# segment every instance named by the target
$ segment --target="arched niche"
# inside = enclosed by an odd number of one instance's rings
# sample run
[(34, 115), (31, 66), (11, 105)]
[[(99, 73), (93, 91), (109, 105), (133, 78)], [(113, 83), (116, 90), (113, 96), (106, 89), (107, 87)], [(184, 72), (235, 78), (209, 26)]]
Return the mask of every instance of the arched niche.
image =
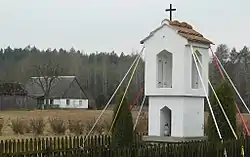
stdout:
[[(191, 77), (192, 75), (191, 80), (191, 85), (192, 89), (198, 89), (202, 88), (201, 80), (197, 69), (198, 66), (199, 71), (202, 77), (202, 66), (201, 67), (200, 63), (202, 64), (202, 54), (197, 50), (195, 50), (194, 55), (193, 57), (192, 55), (192, 70)], [(194, 57), (196, 60), (196, 65), (195, 62)], [(199, 59), (199, 61), (197, 60)], [(197, 63), (197, 67), (196, 66)], [(197, 58), (198, 56), (198, 59)]]
[(157, 87), (160, 88), (172, 88), (172, 78), (173, 72), (172, 74), (173, 68), (173, 54), (166, 50), (164, 50), (157, 54)]
[[(171, 136), (171, 125), (172, 117), (172, 113), (171, 109), (166, 106), (164, 106), (164, 107), (160, 109), (160, 135), (163, 136)], [(165, 131), (166, 131), (170, 134), (166, 135), (165, 135)]]

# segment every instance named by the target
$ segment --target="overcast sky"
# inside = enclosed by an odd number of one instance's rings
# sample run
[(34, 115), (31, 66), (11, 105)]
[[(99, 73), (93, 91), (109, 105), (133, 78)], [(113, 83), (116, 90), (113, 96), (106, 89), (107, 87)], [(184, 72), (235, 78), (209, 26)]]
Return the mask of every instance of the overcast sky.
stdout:
[(205, 36), (217, 44), (223, 43), (227, 44), (231, 47), (241, 48), (245, 45), (250, 46), (250, 23), (249, 12), (250, 0), (174, 0), (170, 1), (166, 0), (75, 0), (0, 0), (0, 48), (8, 46), (22, 48), (30, 44), (42, 49), (49, 48), (64, 48), (68, 49), (72, 47), (82, 50), (87, 53), (98, 51), (104, 51), (109, 52), (114, 50), (118, 53), (123, 52), (130, 53), (133, 51), (139, 51), (141, 46), (138, 42), (150, 33), (149, 32), (158, 27), (163, 19), (169, 17), (169, 13), (164, 12), (171, 2), (177, 10), (173, 15), (174, 19), (188, 22)]

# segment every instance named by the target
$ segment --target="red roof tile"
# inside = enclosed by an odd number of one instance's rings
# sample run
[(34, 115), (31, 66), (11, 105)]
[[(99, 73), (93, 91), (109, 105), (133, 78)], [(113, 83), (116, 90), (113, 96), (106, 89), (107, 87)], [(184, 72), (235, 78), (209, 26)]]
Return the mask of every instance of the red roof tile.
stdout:
[(200, 43), (209, 44), (213, 44), (212, 42), (204, 37), (203, 36), (202, 34), (194, 30), (192, 26), (185, 22), (180, 22), (176, 20), (174, 21), (169, 21), (169, 25), (173, 27), (173, 28), (177, 30), (178, 34), (182, 36), (188, 40)]
[(163, 20), (167, 22), (168, 23), (162, 23), (162, 25), (150, 33), (149, 36), (148, 36), (140, 42), (142, 44), (148, 39), (158, 30), (163, 27), (163, 26), (168, 24), (171, 27), (176, 30), (179, 35), (187, 39), (187, 40), (199, 43), (208, 44), (213, 44), (210, 40), (206, 39), (202, 34), (193, 29), (193, 27), (189, 24), (185, 22), (180, 22), (176, 20), (175, 21)]

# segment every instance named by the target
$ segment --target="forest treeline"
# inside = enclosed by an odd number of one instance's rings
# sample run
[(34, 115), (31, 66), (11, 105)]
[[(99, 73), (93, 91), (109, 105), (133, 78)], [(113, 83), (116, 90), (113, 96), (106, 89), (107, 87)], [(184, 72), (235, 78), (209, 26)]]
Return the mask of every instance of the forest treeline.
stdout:
[[(77, 76), (83, 88), (91, 94), (92, 98), (100, 102), (100, 98), (104, 101), (111, 96), (130, 66), (136, 56), (136, 53), (130, 54), (121, 53), (120, 55), (114, 52), (99, 52), (87, 54), (73, 48), (69, 50), (62, 49), (51, 49), (41, 50), (35, 47), (28, 46), (24, 48), (13, 48), (9, 47), (0, 49), (0, 78), (1, 82), (19, 82), (25, 84), (31, 76), (38, 76), (36, 68), (41, 65), (51, 62), (59, 67), (58, 75), (72, 75)], [(239, 91), (246, 104), (250, 104), (250, 52), (249, 48), (245, 46), (241, 50), (229, 49), (227, 45), (222, 44), (217, 47), (215, 52), (234, 83)], [(144, 63), (141, 59), (133, 79), (128, 92), (128, 101), (131, 103), (143, 86), (144, 74)], [(210, 80), (213, 85), (217, 85), (221, 80), (220, 75), (212, 59), (211, 59), (209, 72)], [(241, 102), (237, 97), (237, 102), (241, 107), (241, 109), (245, 111)], [(99, 103), (99, 105), (105, 105), (105, 103)], [(125, 81), (123, 88), (125, 87), (126, 83)]]

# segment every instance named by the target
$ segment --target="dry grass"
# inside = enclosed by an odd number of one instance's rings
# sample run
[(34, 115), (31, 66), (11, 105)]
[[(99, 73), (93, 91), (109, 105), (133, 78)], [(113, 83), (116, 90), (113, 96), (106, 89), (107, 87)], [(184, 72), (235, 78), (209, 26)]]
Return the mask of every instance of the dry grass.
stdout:
[(2, 134), (2, 130), (4, 125), (4, 120), (2, 119), (0, 119), (0, 136)]
[[(148, 129), (148, 116), (147, 112), (142, 112), (137, 123), (136, 127), (136, 131), (140, 133), (147, 134), (147, 129), (148, 131), (147, 127)], [(136, 118), (134, 121), (134, 125), (135, 123)]]
[[(90, 130), (94, 123), (96, 119), (100, 114), (102, 110), (35, 110), (31, 111), (0, 111), (0, 118), (5, 123), (2, 130), (2, 136), (0, 136), (0, 140), (3, 139), (9, 139), (24, 138), (31, 137), (35, 135), (35, 130), (38, 126), (42, 128), (44, 122), (44, 128), (42, 135), (39, 131), (40, 136), (48, 136), (55, 135), (55, 131), (52, 130), (50, 121), (54, 118), (60, 118), (58, 122), (63, 119), (66, 124), (68, 129), (65, 132), (66, 135), (83, 134), (83, 135)], [(95, 128), (91, 134), (100, 134), (107, 133), (109, 129), (111, 121), (113, 110), (108, 110), (104, 112), (101, 120), (97, 124)], [(18, 119), (26, 122), (26, 124), (31, 124), (32, 119), (34, 123), (38, 123), (32, 125), (39, 125), (34, 128), (24, 132), (28, 132), (30, 133), (20, 134), (19, 135), (14, 133), (11, 127), (11, 122)], [(80, 121), (84, 123), (84, 127), (83, 132), (80, 128), (81, 126)], [(79, 124), (69, 124), (69, 120), (76, 122), (79, 122)], [(132, 114), (137, 115), (137, 111)], [(76, 127), (73, 130), (72, 127)], [(56, 134), (57, 136), (60, 134)]]
[[(0, 140), (3, 139), (29, 138), (35, 135), (35, 128), (39, 132), (40, 136), (48, 136), (55, 135), (55, 132), (51, 128), (49, 121), (49, 119), (53, 118), (58, 117), (66, 123), (68, 129), (65, 132), (66, 135), (85, 134), (90, 130), (94, 123), (96, 118), (98, 117), (101, 112), (100, 110), (42, 110), (36, 110), (32, 111), (0, 111), (0, 132), (1, 130), (1, 124), (4, 124), (2, 130), (2, 135), (0, 136)], [(103, 115), (101, 120), (91, 134), (99, 134), (108, 133), (110, 127), (112, 115), (112, 110), (107, 110)], [(32, 119), (33, 121), (33, 129), (30, 125), (30, 130), (26, 129), (24, 135), (16, 135), (11, 127), (11, 122), (17, 120), (17, 118), (22, 119), (22, 122), (27, 122), (24, 124), (28, 124), (32, 125)], [(143, 133), (147, 133), (148, 119), (147, 111), (144, 111), (140, 117), (137, 126), (136, 131)], [(250, 115), (244, 115), (244, 117), (250, 125)], [(133, 111), (133, 116), (134, 122), (137, 115), (138, 111)], [(204, 119), (206, 124), (208, 115), (206, 112)], [(238, 131), (242, 128), (240, 123), (238, 123)], [(39, 128), (43, 130), (42, 134), (40, 133)], [(57, 133), (56, 136), (60, 136)]]

